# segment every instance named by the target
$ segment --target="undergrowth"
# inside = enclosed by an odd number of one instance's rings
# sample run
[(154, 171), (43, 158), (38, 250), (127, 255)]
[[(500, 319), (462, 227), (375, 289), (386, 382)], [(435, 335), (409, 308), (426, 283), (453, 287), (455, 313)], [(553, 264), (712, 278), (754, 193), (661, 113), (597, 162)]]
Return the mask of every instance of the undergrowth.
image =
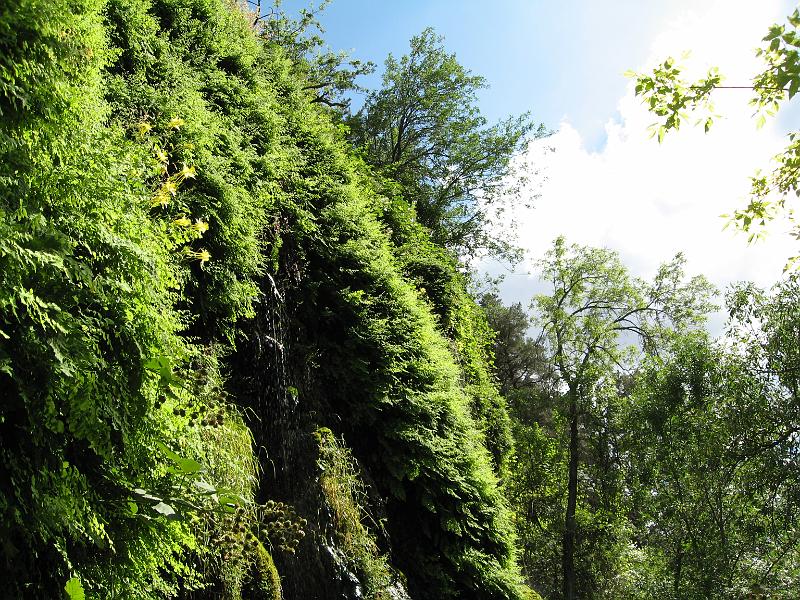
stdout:
[(326, 503), (330, 509), (332, 516), (331, 527), (336, 544), (348, 560), (347, 567), (355, 571), (364, 585), (366, 598), (380, 600), (391, 598), (388, 591), (398, 577), (392, 570), (385, 555), (378, 546), (375, 536), (369, 529), (380, 527), (365, 508), (368, 504), (367, 490), (359, 474), (358, 465), (349, 449), (326, 428), (319, 428), (315, 434), (319, 452), (318, 465), (320, 470), (319, 483)]

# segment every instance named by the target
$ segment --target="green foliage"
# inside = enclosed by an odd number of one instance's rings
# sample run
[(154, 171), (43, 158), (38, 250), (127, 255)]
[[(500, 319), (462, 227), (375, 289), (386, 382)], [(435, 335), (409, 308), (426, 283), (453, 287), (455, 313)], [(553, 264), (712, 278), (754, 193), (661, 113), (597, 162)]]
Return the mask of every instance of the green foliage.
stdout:
[(320, 428), (315, 433), (319, 451), (318, 466), (320, 470), (319, 483), (326, 502), (332, 513), (331, 525), (337, 546), (343, 551), (349, 562), (348, 567), (355, 570), (364, 586), (367, 599), (387, 599), (391, 597), (389, 590), (397, 577), (392, 571), (385, 555), (381, 554), (374, 535), (368, 527), (380, 527), (365, 509), (368, 501), (366, 488), (359, 475), (359, 468), (349, 449), (326, 428)]
[(255, 600), (282, 600), (282, 594), (280, 578), (271, 555), (263, 545), (259, 544), (256, 551), (256, 555), (253, 580), (250, 585), (251, 591), (251, 597)]
[(277, 46), (291, 59), (295, 77), (302, 82), (302, 89), (309, 93), (311, 102), (322, 104), (341, 111), (349, 110), (350, 99), (345, 96), (351, 91), (367, 91), (356, 83), (356, 78), (373, 73), (375, 66), (372, 62), (353, 59), (344, 51), (335, 52), (328, 49), (322, 37), (324, 30), (317, 19), (317, 15), (325, 9), (331, 0), (324, 0), (317, 6), (311, 5), (307, 8), (300, 8), (300, 19), (293, 19), (280, 10), (281, 0), (275, 0), (272, 10), (266, 15), (254, 15), (254, 22), (257, 27), (261, 27), (260, 36), (267, 44)]
[[(251, 436), (223, 377), (226, 353), (245, 335), (264, 298), (267, 268), (289, 274), (293, 333), (304, 341), (293, 360), (309, 359), (329, 406), (350, 417), (345, 434), (386, 499), (393, 562), (409, 572), (409, 582), (421, 598), (518, 598), (527, 593), (517, 581), (511, 522), (495, 473), (509, 450), (505, 408), (487, 373), (484, 322), (464, 290), (454, 262), (428, 241), (407, 203), (379, 196), (373, 188), (391, 189), (354, 156), (329, 112), (309, 100), (310, 70), (287, 57), (293, 50), (259, 38), (244, 14), (222, 0), (76, 0), (48, 2), (16, 0), (0, 13), (0, 337), (0, 555), (10, 595), (49, 598), (55, 589), (78, 594), (76, 582), (92, 597), (164, 598), (198, 590), (238, 597), (256, 560), (274, 596), (278, 577), (267, 563), (265, 547), (293, 550), (304, 526), (287, 505), (253, 502), (258, 477)], [(484, 444), (493, 444), (494, 463)]]
[[(130, 137), (138, 138), (143, 127), (148, 130), (146, 141), (154, 153), (167, 148), (170, 164), (191, 166), (197, 173), (160, 212), (170, 224), (187, 216), (208, 223), (202, 246), (191, 249), (198, 253), (204, 250), (211, 260), (201, 269), (194, 265), (182, 296), (186, 308), (198, 316), (194, 324), (207, 339), (222, 336), (233, 339), (235, 321), (253, 314), (253, 303), (258, 293), (254, 280), (262, 273), (263, 259), (260, 231), (269, 203), (264, 175), (270, 172), (269, 161), (274, 148), (275, 116), (267, 109), (274, 100), (273, 89), (256, 67), (262, 52), (241, 14), (215, 2), (199, 2), (193, 7), (167, 2), (108, 3), (109, 35), (121, 49), (107, 71), (107, 96), (114, 109), (113, 119), (128, 130)], [(174, 126), (176, 118), (183, 122), (178, 128)]]
[(651, 284), (631, 277), (615, 252), (606, 249), (584, 248), (576, 245), (568, 246), (563, 238), (559, 238), (540, 266), (542, 277), (553, 290), (552, 294), (535, 296), (534, 323), (544, 331), (543, 341), (564, 383), (576, 390), (582, 386), (590, 386), (615, 365), (625, 369), (637, 350), (633, 344), (622, 345), (618, 339), (624, 334), (635, 335), (645, 351), (654, 351), (672, 331), (695, 328), (702, 324), (708, 311), (715, 307), (709, 300), (715, 289), (701, 275), (684, 282), (685, 258), (680, 254), (661, 266)]
[(316, 141), (305, 146), (302, 164), (305, 178), (291, 177), (294, 197), (309, 199), (298, 221), (314, 223), (306, 235), (284, 239), (283, 252), (302, 259), (293, 267), (303, 273), (295, 290), (288, 290), (287, 302), (297, 307), (294, 317), (304, 333), (299, 344), (306, 346), (314, 378), (332, 412), (348, 415), (345, 438), (360, 450), (357, 456), (374, 477), (379, 494), (388, 496), (389, 532), (393, 546), (403, 550), (392, 555), (392, 562), (409, 575), (409, 585), (425, 597), (449, 598), (466, 589), (484, 590), (485, 597), (514, 596), (512, 538), (507, 516), (489, 460), (459, 381), (460, 370), (426, 302), (420, 299), (415, 287), (403, 278), (398, 252), (378, 218), (385, 208), (384, 199), (370, 195), (364, 178), (356, 170), (359, 164), (343, 161), (341, 141), (331, 134), (311, 136), (311, 131), (322, 129), (320, 122), (310, 116), (295, 122), (299, 137)]
[[(503, 307), (491, 296), (484, 301), (492, 325), (505, 334), (496, 338), (501, 361), (508, 360), (503, 375), (516, 440), (507, 488), (516, 519), (523, 571), (529, 584), (547, 598), (561, 598), (569, 593), (564, 553), (573, 551), (572, 593), (577, 597), (641, 599), (735, 597), (791, 597), (797, 586), (798, 489), (795, 475), (798, 426), (798, 279), (792, 276), (767, 293), (745, 283), (728, 292), (729, 325), (725, 338), (715, 343), (694, 326), (706, 307), (707, 285), (700, 279), (683, 285), (679, 262), (662, 267), (653, 285), (630, 279), (614, 253), (564, 245), (560, 239), (543, 266), (553, 285), (553, 294), (537, 299), (545, 349), (551, 352), (554, 373), (536, 361), (536, 343), (526, 337), (527, 322), (519, 309)], [(637, 363), (615, 337), (614, 328), (641, 336)], [(571, 517), (574, 523), (575, 541), (566, 541)], [(665, 313), (656, 317), (639, 313), (653, 310)]]
[(657, 135), (658, 142), (662, 142), (667, 131), (674, 129), (678, 130), (683, 121), (688, 118), (690, 112), (704, 110), (707, 114), (698, 120), (698, 124), (703, 123), (706, 132), (713, 126), (714, 110), (709, 97), (710, 92), (720, 85), (722, 78), (716, 68), (710, 69), (706, 78), (691, 84), (680, 79), (681, 68), (671, 56), (655, 68), (652, 74), (640, 74), (629, 72), (625, 74), (636, 79), (635, 94), (642, 97), (651, 112), (662, 119), (651, 127), (651, 137)]
[[(507, 396), (513, 425), (515, 448), (506, 488), (514, 511), (520, 549), (520, 562), (528, 583), (546, 598), (560, 598), (563, 592), (562, 554), (569, 481), (569, 420), (551, 373), (541, 370), (541, 365), (534, 365), (535, 378), (522, 384)], [(625, 564), (632, 552), (631, 540), (632, 528), (628, 522), (628, 503), (625, 496), (627, 466), (620, 463), (625, 400), (614, 388), (596, 391), (596, 414), (584, 414), (579, 447), (580, 486), (576, 491), (575, 521), (578, 534), (575, 549), (575, 579), (579, 597), (623, 598), (636, 586), (625, 580), (628, 569)]]
[(348, 414), (348, 428), (362, 448), (381, 492), (388, 493), (389, 534), (402, 552), (393, 555), (393, 562), (408, 574), (412, 592), (422, 597), (451, 598), (468, 589), (477, 589), (487, 597), (515, 597), (512, 566), (512, 539), (507, 517), (481, 436), (477, 433), (459, 382), (459, 369), (426, 304), (401, 276), (387, 240), (364, 198), (347, 195), (319, 212), (317, 223), (324, 238), (338, 241), (336, 252), (319, 245), (305, 247), (307, 284), (298, 297), (303, 298), (299, 319), (314, 333), (316, 378), (323, 381), (327, 399), (336, 411)]
[(519, 303), (506, 307), (495, 294), (487, 294), (480, 298), (488, 323), (494, 332), (494, 369), (501, 390), (507, 400), (514, 441), (514, 450), (510, 458), (505, 487), (514, 515), (522, 571), (529, 585), (547, 597), (558, 597), (561, 593), (561, 539), (564, 526), (564, 499), (567, 477), (565, 421), (558, 411), (557, 385), (552, 376), (552, 368), (545, 359), (542, 346), (530, 337), (531, 319)]
[[(240, 498), (252, 495), (252, 454), (248, 432), (220, 396), (214, 350), (188, 344), (177, 334), (193, 322), (188, 312), (177, 310), (193, 276), (207, 276), (196, 261), (186, 261), (207, 225), (184, 199), (195, 170), (182, 130), (186, 120), (177, 116), (139, 118), (103, 97), (109, 86), (108, 70), (125, 52), (109, 49), (109, 43), (101, 3), (17, 3), (3, 14), (4, 66), (0, 221), (3, 280), (0, 286), (0, 362), (2, 373), (2, 485), (0, 497), (4, 543), (1, 559), (10, 576), (10, 593), (25, 585), (26, 594), (43, 595), (63, 586), (66, 573), (78, 573), (87, 593), (110, 597), (121, 586), (136, 597), (158, 597), (204, 585), (192, 568), (193, 556), (206, 552), (195, 538), (198, 488), (201, 462), (208, 466), (215, 485), (234, 488)], [(127, 4), (126, 15), (142, 38), (155, 31), (135, 5)], [(224, 438), (214, 440), (217, 427), (193, 417), (213, 406), (215, 424), (227, 416)], [(171, 464), (160, 448), (177, 438), (182, 448)], [(146, 492), (160, 487), (173, 491), (157, 496)], [(218, 13), (236, 20), (226, 7)], [(184, 370), (193, 380), (175, 375)]]
[[(99, 2), (47, 3), (15, 2), (1, 17), (9, 64), (4, 70), (4, 118), (0, 127), (0, 213), (2, 280), (0, 284), (2, 389), (2, 435), (0, 506), (4, 544), (1, 559), (11, 576), (9, 593), (49, 593), (62, 587), (67, 574), (91, 570), (111, 553), (120, 556), (120, 574), (134, 572), (155, 555), (178, 557), (185, 551), (182, 527), (158, 523), (131, 522), (121, 509), (130, 484), (159, 466), (152, 451), (156, 439), (170, 427), (151, 411), (157, 388), (142, 366), (151, 353), (182, 354), (182, 344), (174, 335), (182, 323), (172, 304), (175, 270), (165, 234), (151, 225), (147, 187), (129, 173), (147, 165), (146, 155), (123, 139), (118, 130), (101, 126), (108, 108), (101, 99), (100, 70), (110, 54), (102, 28)], [(140, 563), (128, 562), (126, 543), (158, 533), (164, 537), (160, 548), (145, 542)], [(153, 588), (170, 586), (156, 570), (142, 570), (153, 580)], [(87, 590), (96, 590), (104, 584), (80, 576)]]
[[(654, 353), (678, 332), (699, 327), (711, 306), (709, 299), (714, 290), (702, 276), (684, 282), (683, 259), (680, 255), (660, 267), (651, 284), (631, 277), (615, 252), (603, 249), (568, 246), (563, 238), (557, 238), (552, 249), (540, 263), (541, 276), (553, 292), (535, 296), (533, 322), (540, 328), (542, 348), (553, 367), (560, 402), (559, 411), (564, 416), (568, 430), (565, 435), (568, 450), (567, 483), (562, 549), (562, 574), (563, 596), (567, 600), (596, 593), (603, 572), (613, 572), (615, 559), (592, 549), (593, 537), (601, 537), (603, 546), (624, 544), (624, 537), (619, 530), (625, 519), (620, 518), (618, 497), (622, 490), (611, 455), (615, 449), (615, 414), (620, 395), (619, 372), (630, 371), (641, 352)], [(576, 566), (582, 552), (593, 556), (583, 563), (600, 571), (582, 579)], [(582, 470), (587, 481), (600, 484), (598, 492), (579, 484)], [(580, 499), (598, 497), (591, 511), (585, 510)], [(585, 445), (597, 448), (588, 461)]]
[[(652, 563), (660, 568), (645, 571), (646, 588), (662, 590), (646, 597), (677, 598), (741, 597), (761, 591), (771, 598), (789, 598), (796, 592), (798, 567), (797, 536), (798, 521), (796, 478), (787, 472), (796, 452), (792, 439), (797, 429), (797, 400), (772, 369), (775, 347), (770, 348), (771, 332), (788, 324), (780, 314), (796, 313), (796, 283), (781, 286), (773, 298), (760, 297), (745, 288), (735, 292), (733, 329), (739, 339), (729, 339), (727, 344), (711, 344), (705, 337), (698, 335), (679, 340), (668, 361), (650, 363), (636, 392), (637, 401), (630, 416), (631, 448), (637, 475), (636, 514), (644, 552), (662, 559)], [(760, 312), (757, 339), (749, 336), (750, 308)]]
[(519, 303), (507, 307), (503, 306), (498, 296), (494, 294), (485, 294), (479, 302), (486, 314), (487, 321), (494, 332), (493, 346), (494, 366), (501, 392), (506, 396), (527, 387), (545, 384), (546, 373), (549, 369), (540, 344), (528, 337), (531, 321), (530, 317)]
[(65, 585), (65, 591), (70, 600), (85, 600), (85, 594), (81, 583), (79, 579), (75, 577), (69, 579)]
[[(528, 583), (546, 598), (558, 598), (562, 592), (561, 546), (564, 523), (565, 498), (567, 475), (567, 450), (563, 434), (559, 435), (565, 427), (562, 419), (554, 425), (554, 430), (550, 431), (536, 422), (524, 419), (513, 410), (515, 452), (511, 460), (510, 471), (512, 475), (507, 483), (509, 500), (515, 512), (515, 523), (518, 533), (521, 567)], [(530, 404), (532, 399), (525, 397), (521, 403)]]
[(425, 233), (418, 226), (403, 237), (399, 257), (404, 274), (412, 281), (437, 318), (439, 327), (452, 341), (451, 348), (460, 367), (473, 418), (484, 435), (485, 443), (491, 454), (496, 472), (502, 475), (512, 446), (511, 432), (504, 399), (498, 392), (490, 370), (492, 333), (483, 311), (468, 292), (464, 274), (459, 273), (457, 261), (444, 249), (433, 244)]

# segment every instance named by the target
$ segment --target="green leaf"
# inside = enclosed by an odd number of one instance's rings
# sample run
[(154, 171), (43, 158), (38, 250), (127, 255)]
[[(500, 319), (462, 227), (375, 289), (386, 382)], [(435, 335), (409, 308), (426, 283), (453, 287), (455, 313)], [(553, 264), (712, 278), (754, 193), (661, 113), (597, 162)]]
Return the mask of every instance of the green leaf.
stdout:
[(168, 458), (176, 462), (183, 458), (168, 448), (163, 442), (159, 441), (156, 444)]
[(183, 380), (175, 375), (172, 369), (172, 364), (168, 356), (158, 356), (150, 359), (144, 363), (144, 368), (152, 372), (157, 373), (160, 377), (160, 385), (167, 387), (173, 385), (181, 386), (183, 382)]
[(71, 600), (85, 600), (85, 593), (82, 585), (79, 578), (73, 577), (67, 581), (64, 589), (70, 599)]
[(191, 459), (187, 459), (182, 457), (168, 448), (164, 443), (159, 441), (157, 445), (164, 453), (167, 457), (175, 463), (182, 473), (188, 474), (200, 472), (204, 470), (204, 468), (202, 464)]
[(148, 500), (153, 502), (157, 502), (161, 501), (161, 498), (152, 495), (145, 490), (140, 488), (134, 489), (134, 493), (141, 497), (143, 499)]
[(221, 493), (218, 497), (220, 507), (226, 512), (234, 512), (238, 506), (242, 506), (245, 502), (243, 498), (239, 495), (234, 493)]
[(192, 473), (196, 473), (204, 470), (203, 465), (196, 461), (189, 459), (179, 459), (176, 463), (183, 472), (188, 474)]
[(170, 360), (164, 356), (158, 356), (150, 359), (143, 364), (144, 368), (162, 375), (166, 372), (171, 374)]
[(209, 494), (214, 494), (217, 492), (216, 488), (212, 485), (204, 481), (200, 480), (193, 481), (193, 485), (204, 493)]
[(176, 512), (171, 506), (167, 504), (162, 501), (156, 504), (152, 507), (155, 511), (163, 515), (169, 519), (174, 520), (179, 518), (179, 516)]
[(789, 85), (788, 94), (788, 98), (791, 100), (800, 89), (800, 77), (796, 74), (791, 80)]

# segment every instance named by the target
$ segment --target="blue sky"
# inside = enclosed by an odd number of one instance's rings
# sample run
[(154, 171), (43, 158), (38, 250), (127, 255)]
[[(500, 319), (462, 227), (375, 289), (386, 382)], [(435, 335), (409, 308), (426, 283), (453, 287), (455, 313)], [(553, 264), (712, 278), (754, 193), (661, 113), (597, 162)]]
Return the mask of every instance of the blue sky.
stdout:
[[(604, 124), (616, 115), (616, 102), (623, 95), (627, 81), (621, 73), (642, 64), (651, 41), (666, 19), (695, 3), (691, 0), (613, 0), (609, 2), (582, 0), (549, 1), (537, 0), (497, 0), (491, 4), (481, 0), (371, 0), (334, 0), (322, 14), (320, 20), (326, 31), (325, 38), (333, 49), (352, 51), (354, 57), (375, 62), (380, 67), (374, 77), (363, 80), (366, 87), (378, 87), (383, 60), (390, 52), (398, 56), (406, 53), (409, 39), (429, 25), (445, 38), (445, 48), (455, 53), (460, 62), (475, 73), (486, 77), (491, 87), (481, 94), (481, 110), (490, 121), (530, 111), (535, 120), (555, 129), (565, 117), (582, 134), (590, 148), (600, 148), (605, 140)], [(302, 0), (282, 4), (290, 15), (308, 4)]]
[[(690, 274), (703, 273), (723, 291), (730, 283), (747, 279), (767, 287), (780, 278), (787, 257), (798, 254), (798, 243), (784, 234), (787, 224), (777, 224), (765, 243), (749, 247), (742, 236), (724, 230), (721, 216), (745, 204), (754, 170), (771, 168), (769, 159), (786, 145), (786, 134), (800, 123), (800, 99), (793, 102), (761, 130), (755, 128), (748, 91), (716, 91), (714, 101), (722, 117), (707, 136), (688, 124), (659, 144), (649, 138), (647, 129), (654, 119), (633, 95), (631, 82), (622, 75), (627, 69), (647, 70), (667, 56), (693, 51), (686, 65), (691, 77), (701, 76), (710, 65), (719, 66), (729, 85), (747, 84), (760, 67), (753, 54), (771, 23), (783, 20), (796, 3), (786, 0), (561, 0), (497, 0), (492, 3), (474, 0), (335, 0), (320, 17), (332, 49), (352, 50), (354, 57), (377, 62), (379, 72), (363, 84), (377, 88), (383, 60), (389, 52), (399, 56), (407, 52), (409, 38), (431, 25), (445, 38), (445, 46), (471, 71), (485, 77), (492, 86), (480, 96), (481, 110), (490, 121), (527, 111), (556, 133), (546, 140), (533, 143), (518, 163), (530, 173), (536, 199), (532, 210), (521, 209), (515, 216), (521, 244), (529, 259), (508, 276), (500, 292), (506, 301), (528, 302), (534, 293), (543, 291), (536, 277), (536, 262), (559, 234), (570, 242), (615, 249), (634, 274), (649, 279), (659, 264), (684, 251)], [(283, 3), (288, 13), (307, 5), (304, 0)], [(495, 274), (504, 269), (488, 262), (478, 267)], [(717, 333), (722, 327), (721, 312), (711, 328)]]

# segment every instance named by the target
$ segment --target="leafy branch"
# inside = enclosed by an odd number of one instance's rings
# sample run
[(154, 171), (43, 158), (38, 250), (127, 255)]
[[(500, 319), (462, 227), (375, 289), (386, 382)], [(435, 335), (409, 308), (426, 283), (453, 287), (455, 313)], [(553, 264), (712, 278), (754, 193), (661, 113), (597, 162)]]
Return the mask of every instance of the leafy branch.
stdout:
[[(669, 130), (677, 130), (690, 113), (700, 112), (701, 116), (696, 123), (703, 123), (706, 133), (710, 130), (715, 118), (711, 101), (712, 92), (718, 89), (750, 89), (755, 93), (749, 103), (756, 108), (756, 127), (763, 127), (767, 118), (775, 116), (785, 102), (791, 101), (800, 89), (800, 36), (797, 29), (800, 24), (800, 8), (787, 17), (787, 23), (772, 25), (763, 40), (765, 46), (757, 50), (756, 55), (764, 61), (764, 69), (754, 77), (751, 86), (723, 86), (721, 76), (716, 68), (712, 68), (704, 79), (691, 83), (681, 78), (682, 70), (671, 57), (667, 59), (647, 75), (630, 71), (625, 74), (635, 79), (635, 93), (660, 120), (650, 127), (661, 143)], [(764, 238), (767, 225), (782, 215), (791, 223), (791, 236), (800, 240), (800, 224), (795, 221), (793, 211), (788, 205), (789, 196), (800, 196), (798, 184), (800, 177), (800, 141), (795, 130), (788, 135), (789, 143), (781, 153), (773, 157), (774, 168), (767, 174), (757, 172), (751, 179), (750, 199), (746, 206), (722, 217), (737, 230), (748, 233), (748, 243)], [(800, 255), (788, 258), (784, 271), (796, 268), (800, 261)]]

